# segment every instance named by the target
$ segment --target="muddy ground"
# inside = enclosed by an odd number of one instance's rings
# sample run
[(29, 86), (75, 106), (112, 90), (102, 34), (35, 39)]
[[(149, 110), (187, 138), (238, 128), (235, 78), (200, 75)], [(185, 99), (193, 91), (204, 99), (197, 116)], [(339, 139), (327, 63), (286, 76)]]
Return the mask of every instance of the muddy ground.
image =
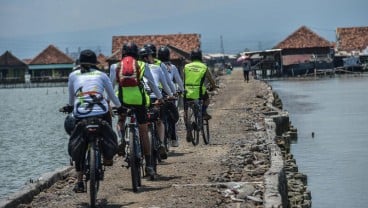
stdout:
[[(117, 156), (114, 161), (114, 166), (106, 168), (104, 181), (102, 181), (98, 195), (98, 206), (111, 208), (132, 207), (263, 207), (263, 176), (269, 166), (268, 151), (264, 142), (264, 112), (270, 111), (265, 105), (269, 92), (265, 83), (251, 78), (249, 83), (243, 82), (242, 70), (234, 70), (231, 75), (220, 76), (220, 87), (211, 98), (211, 104), (208, 112), (213, 116), (210, 121), (211, 145), (204, 145), (202, 140), (198, 147), (186, 142), (184, 125), (181, 118), (178, 124), (178, 134), (180, 138), (180, 146), (170, 148), (169, 158), (158, 166), (158, 175), (156, 180), (150, 181), (147, 177), (142, 180), (143, 187), (141, 187), (138, 193), (134, 193), (131, 188), (130, 170), (122, 167), (123, 159)], [(70, 207), (88, 207), (89, 197), (87, 193), (81, 193), (77, 194), (72, 191), (75, 181), (74, 177), (70, 176), (56, 183), (50, 188), (37, 195), (30, 204), (24, 204), (17, 206), (22, 208), (29, 207), (63, 208)]]

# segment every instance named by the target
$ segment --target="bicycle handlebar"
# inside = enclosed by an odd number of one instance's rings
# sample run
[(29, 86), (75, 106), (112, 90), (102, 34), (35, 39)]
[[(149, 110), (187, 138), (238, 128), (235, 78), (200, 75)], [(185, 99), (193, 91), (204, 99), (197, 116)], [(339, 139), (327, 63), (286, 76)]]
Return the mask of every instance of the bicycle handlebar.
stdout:
[(72, 106), (68, 104), (64, 106), (59, 109), (59, 112), (68, 113), (74, 112), (73, 111), (73, 106)]

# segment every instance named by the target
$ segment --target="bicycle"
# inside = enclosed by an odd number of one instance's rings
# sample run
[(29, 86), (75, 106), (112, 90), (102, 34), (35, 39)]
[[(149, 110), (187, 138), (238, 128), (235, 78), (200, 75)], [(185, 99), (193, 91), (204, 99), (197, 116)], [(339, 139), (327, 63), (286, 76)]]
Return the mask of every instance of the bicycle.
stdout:
[(191, 143), (195, 146), (199, 144), (199, 133), (201, 132), (202, 137), (205, 145), (209, 144), (210, 140), (209, 127), (209, 122), (207, 119), (203, 119), (202, 112), (202, 104), (203, 106), (202, 100), (197, 99), (199, 100), (186, 100), (185, 103), (185, 122), (187, 130), (187, 134), (191, 134), (186, 136), (192, 138)]
[[(84, 182), (87, 187), (88, 180), (89, 182), (90, 207), (95, 207), (96, 205), (97, 194), (99, 189), (100, 183), (104, 177), (104, 170), (101, 158), (102, 142), (103, 138), (101, 134), (102, 129), (102, 125), (107, 125), (102, 122), (107, 122), (97, 116), (95, 117), (91, 117), (80, 119), (77, 124), (75, 128), (78, 128), (78, 126), (82, 126), (83, 128), (81, 136), (87, 143), (87, 148), (82, 165), (82, 170), (84, 177)], [(72, 109), (68, 105), (59, 110), (60, 112), (67, 113), (71, 113)]]
[[(177, 137), (175, 129), (176, 128), (175, 123), (168, 118), (170, 111), (169, 113), (167, 109), (168, 105), (172, 105), (171, 104), (176, 106), (175, 103), (177, 101), (176, 97), (175, 99), (165, 100), (164, 108), (165, 110), (165, 115), (164, 115), (162, 120), (163, 120), (165, 128), (165, 135), (164, 140), (163, 142), (167, 152), (169, 151), (170, 145), (170, 141), (175, 140), (177, 140)], [(178, 114), (174, 116), (179, 116)]]
[[(159, 150), (161, 146), (161, 142), (158, 135), (157, 126), (157, 122), (159, 119), (159, 110), (157, 107), (157, 105), (161, 105), (162, 104), (158, 104), (155, 106), (153, 106), (148, 109), (148, 118), (149, 126), (148, 124), (150, 138), (151, 142), (151, 164), (153, 167), (156, 173), (157, 173), (157, 164), (162, 161)], [(154, 176), (150, 176), (150, 179), (153, 180), (155, 179)]]
[[(118, 134), (121, 135), (122, 142), (126, 143), (125, 144), (125, 156), (125, 160), (128, 164), (125, 168), (130, 168), (131, 172), (132, 188), (134, 192), (138, 192), (138, 189), (141, 185), (141, 181), (143, 170), (143, 159), (142, 148), (139, 137), (138, 129), (138, 125), (136, 121), (135, 112), (134, 107), (124, 107), (125, 121), (123, 129), (118, 129)], [(117, 113), (116, 109), (113, 109), (114, 114), (118, 114)]]

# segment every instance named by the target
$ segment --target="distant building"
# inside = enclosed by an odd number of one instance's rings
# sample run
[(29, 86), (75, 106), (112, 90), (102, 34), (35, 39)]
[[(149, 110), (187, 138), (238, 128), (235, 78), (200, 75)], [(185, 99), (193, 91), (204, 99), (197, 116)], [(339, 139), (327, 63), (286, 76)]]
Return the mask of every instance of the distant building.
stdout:
[(349, 66), (358, 68), (362, 68), (362, 65), (368, 65), (368, 27), (347, 27), (345, 28), (336, 28), (336, 36), (337, 42), (336, 40), (335, 55), (335, 66), (338, 67), (349, 67)]
[(42, 81), (55, 80), (61, 81), (67, 79), (68, 75), (72, 71), (74, 64), (74, 60), (54, 46), (50, 45), (46, 48), (39, 54), (29, 62), (29, 69), (31, 76), (31, 81)]
[[(169, 45), (172, 46), (171, 51), (171, 61), (175, 64), (179, 66), (183, 64), (183, 59), (185, 59), (186, 54), (189, 54), (191, 50), (196, 48), (200, 48), (201, 44), (200, 39), (200, 34), (168, 34), (166, 35), (148, 35), (126, 36), (113, 36), (112, 41), (112, 55), (106, 59), (111, 64), (116, 62), (121, 59), (121, 52), (123, 44), (129, 42), (133, 42), (139, 46), (137, 47), (142, 47), (146, 44), (150, 43), (155, 45), (158, 51), (160, 46), (165, 46)], [(179, 50), (172, 50), (177, 49)]]
[(16, 57), (11, 53), (12, 52), (7, 51), (5, 53), (0, 56), (0, 83), (24, 83), (25, 79), (25, 76), (28, 72), (28, 65)]
[(277, 49), (281, 49), (282, 58), (281, 59), (281, 63), (283, 70), (284, 74), (292, 75), (305, 74), (311, 72), (315, 69), (324, 69), (333, 68), (333, 44), (317, 34), (305, 26), (302, 26), (290, 35), (285, 39), (272, 48)]

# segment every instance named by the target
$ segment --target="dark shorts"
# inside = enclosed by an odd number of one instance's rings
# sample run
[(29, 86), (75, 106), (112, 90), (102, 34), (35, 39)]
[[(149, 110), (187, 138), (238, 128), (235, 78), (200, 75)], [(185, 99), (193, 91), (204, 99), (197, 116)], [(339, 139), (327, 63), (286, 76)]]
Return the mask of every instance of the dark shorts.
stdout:
[(144, 106), (134, 106), (135, 110), (135, 113), (138, 125), (139, 124), (146, 124), (147, 122), (147, 108)]

